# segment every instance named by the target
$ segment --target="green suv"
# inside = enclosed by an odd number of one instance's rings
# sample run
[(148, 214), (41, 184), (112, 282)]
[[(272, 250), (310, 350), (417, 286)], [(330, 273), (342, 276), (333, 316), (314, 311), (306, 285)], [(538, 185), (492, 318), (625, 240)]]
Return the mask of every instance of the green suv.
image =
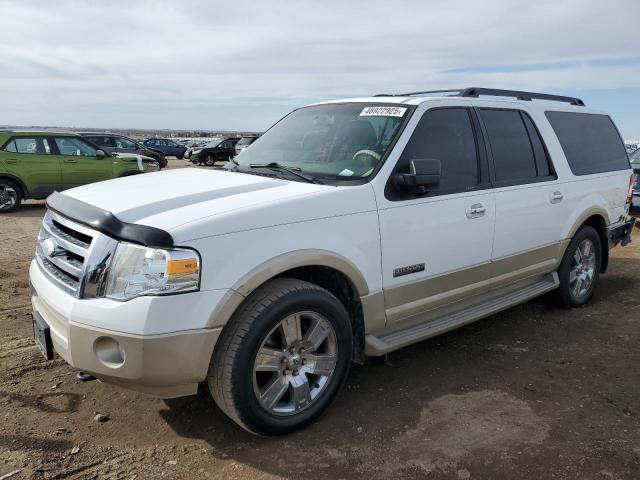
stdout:
[(110, 155), (76, 134), (62, 132), (0, 131), (0, 213), (6, 213), (17, 209), (23, 199), (43, 199), (53, 192), (104, 180), (159, 170), (159, 164), (152, 158), (133, 155)]

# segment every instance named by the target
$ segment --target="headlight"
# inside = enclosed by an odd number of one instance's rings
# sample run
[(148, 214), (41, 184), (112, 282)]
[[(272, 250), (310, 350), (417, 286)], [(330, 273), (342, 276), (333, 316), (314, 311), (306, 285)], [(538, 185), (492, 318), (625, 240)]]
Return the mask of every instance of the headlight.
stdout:
[(196, 251), (188, 249), (164, 249), (150, 248), (128, 243), (119, 243), (107, 275), (105, 296), (117, 300), (128, 300), (136, 297), (148, 295), (164, 295), (184, 292), (195, 291), (199, 289), (200, 259)]
[(199, 154), (202, 150), (202, 149), (191, 150), (191, 155), (195, 155)]

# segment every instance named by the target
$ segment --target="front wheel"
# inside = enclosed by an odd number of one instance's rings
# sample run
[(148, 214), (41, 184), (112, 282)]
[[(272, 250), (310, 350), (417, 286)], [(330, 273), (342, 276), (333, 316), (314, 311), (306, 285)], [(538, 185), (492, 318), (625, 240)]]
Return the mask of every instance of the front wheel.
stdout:
[(216, 161), (216, 157), (214, 155), (210, 154), (208, 154), (205, 158), (205, 164), (208, 166), (214, 166)]
[(301, 280), (281, 278), (271, 281), (255, 291), (233, 317), (225, 328), (213, 355), (208, 375), (209, 388), (216, 403), (228, 416), (248, 431), (262, 435), (275, 435), (287, 433), (312, 423), (327, 408), (346, 378), (350, 366), (352, 347), (352, 333), (347, 312), (335, 296), (318, 286)]
[(559, 268), (558, 272), (560, 283), (558, 294), (560, 302), (564, 307), (573, 308), (587, 303), (592, 296), (600, 274), (602, 254), (602, 247), (600, 237), (595, 229), (590, 226), (583, 226), (578, 231), (568, 246)]
[(0, 179), (0, 214), (12, 212), (20, 206), (22, 198), (21, 190), (16, 184), (8, 180)]

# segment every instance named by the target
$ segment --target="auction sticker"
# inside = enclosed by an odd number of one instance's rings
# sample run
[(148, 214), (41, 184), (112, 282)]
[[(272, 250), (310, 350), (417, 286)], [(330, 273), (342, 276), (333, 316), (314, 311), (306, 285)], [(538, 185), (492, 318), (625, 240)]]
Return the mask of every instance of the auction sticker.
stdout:
[(403, 107), (387, 106), (372, 106), (370, 107), (365, 107), (359, 115), (360, 116), (381, 116), (402, 117), (408, 108)]

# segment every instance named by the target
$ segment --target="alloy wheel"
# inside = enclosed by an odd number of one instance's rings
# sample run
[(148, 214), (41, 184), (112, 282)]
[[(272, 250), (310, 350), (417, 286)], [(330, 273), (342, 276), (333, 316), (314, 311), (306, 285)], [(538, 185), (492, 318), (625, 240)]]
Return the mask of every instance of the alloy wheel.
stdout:
[(593, 242), (589, 239), (585, 239), (579, 244), (574, 253), (571, 267), (569, 275), (569, 285), (571, 293), (574, 297), (578, 299), (584, 296), (589, 292), (593, 282), (595, 274), (596, 256), (595, 248)]
[(16, 204), (17, 198), (17, 193), (14, 187), (6, 184), (0, 184), (0, 210), (8, 210), (12, 208)]
[(316, 312), (298, 312), (283, 319), (267, 334), (256, 355), (253, 372), (253, 380), (254, 392), (261, 406), (270, 413), (279, 416), (287, 416), (296, 414), (307, 408), (315, 402), (326, 388), (330, 381), (337, 365), (338, 351), (336, 334), (330, 322), (323, 316)]

